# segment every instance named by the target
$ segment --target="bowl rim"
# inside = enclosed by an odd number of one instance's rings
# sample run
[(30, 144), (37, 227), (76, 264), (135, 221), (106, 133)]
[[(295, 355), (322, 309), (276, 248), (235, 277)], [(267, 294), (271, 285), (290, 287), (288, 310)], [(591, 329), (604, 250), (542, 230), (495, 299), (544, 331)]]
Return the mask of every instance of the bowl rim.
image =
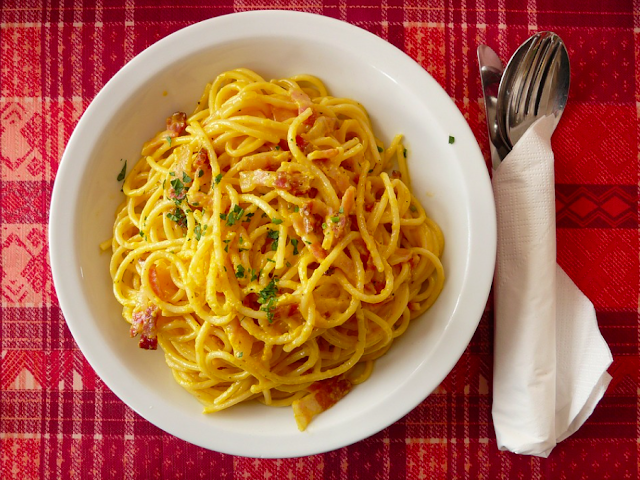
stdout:
[[(471, 211), (467, 212), (470, 235), (478, 240), (470, 243), (462, 288), (446, 329), (435, 349), (439, 349), (439, 361), (434, 367), (436, 377), (442, 381), (460, 359), (479, 323), (491, 288), (496, 255), (497, 236), (495, 208), (491, 184), (483, 155), (469, 126), (453, 101), (436, 81), (408, 55), (381, 38), (352, 24), (318, 14), (280, 10), (254, 10), (215, 17), (190, 25), (163, 38), (138, 54), (111, 78), (95, 97), (83, 114), (69, 139), (55, 177), (49, 213), (49, 250), (53, 280), (60, 306), (69, 329), (83, 354), (98, 376), (123, 402), (144, 418), (165, 431), (184, 440), (208, 449), (239, 456), (279, 458), (304, 456), (326, 452), (349, 445), (379, 432), (411, 411), (432, 392), (435, 386), (417, 384), (409, 394), (396, 399), (398, 404), (394, 411), (374, 418), (358, 428), (340, 428), (340, 434), (323, 439), (320, 445), (301, 438), (299, 442), (289, 443), (285, 446), (261, 444), (261, 448), (244, 444), (241, 438), (235, 438), (227, 443), (213, 442), (189, 435), (175, 423), (168, 424), (158, 412), (145, 409), (144, 402), (130, 394), (104, 365), (100, 349), (87, 338), (83, 324), (79, 319), (74, 290), (82, 281), (82, 272), (69, 272), (67, 265), (70, 259), (77, 260), (73, 245), (73, 215), (67, 215), (79, 188), (80, 174), (74, 170), (73, 159), (79, 151), (90, 148), (92, 138), (97, 138), (98, 133), (91, 131), (93, 119), (106, 109), (112, 95), (130, 96), (144, 82), (171, 65), (179, 53), (177, 45), (195, 36), (206, 38), (208, 46), (214, 45), (215, 36), (235, 30), (232, 39), (251, 38), (258, 30), (263, 35), (297, 34), (312, 37), (330, 31), (334, 41), (345, 37), (360, 45), (373, 46), (380, 61), (387, 60), (412, 92), (422, 86), (430, 91), (429, 101), (451, 111), (444, 121), (455, 128), (457, 148), (463, 149), (468, 161), (464, 164), (463, 175), (468, 179), (469, 197), (480, 200), (470, 202)], [(150, 64), (155, 65), (141, 74), (139, 68)], [(445, 348), (440, 344), (452, 339), (456, 341)], [(238, 22), (242, 23), (246, 33), (237, 31)], [(68, 191), (68, 185), (75, 185), (76, 190)], [(116, 93), (119, 88), (125, 88), (125, 93)]]

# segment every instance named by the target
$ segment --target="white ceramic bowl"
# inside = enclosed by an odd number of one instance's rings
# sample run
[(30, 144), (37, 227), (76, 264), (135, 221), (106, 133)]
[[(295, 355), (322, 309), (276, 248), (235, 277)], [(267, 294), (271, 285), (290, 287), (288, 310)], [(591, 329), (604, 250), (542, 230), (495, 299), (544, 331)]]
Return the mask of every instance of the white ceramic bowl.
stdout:
[[(324, 17), (296, 12), (258, 11), (218, 17), (180, 30), (142, 52), (109, 81), (85, 112), (69, 141), (55, 181), (50, 216), (50, 251), (54, 282), (66, 322), (85, 357), (111, 390), (136, 412), (160, 428), (191, 443), (220, 452), (253, 457), (293, 457), (329, 451), (364, 439), (400, 419), (430, 394), (453, 368), (471, 339), (485, 306), (493, 275), (496, 244), (495, 212), (489, 177), (481, 152), (464, 118), (435, 80), (405, 54), (381, 39), (354, 26)], [(432, 309), (412, 323), (407, 333), (398, 339), (387, 355), (377, 361), (372, 377), (328, 411), (315, 418), (305, 433), (298, 431), (290, 408), (273, 409), (254, 402), (211, 415), (202, 415), (199, 402), (175, 383), (161, 353), (141, 350), (130, 337), (118, 303), (114, 300), (108, 266), (109, 254), (101, 253), (97, 245), (111, 236), (115, 208), (123, 198), (116, 178), (122, 166), (121, 159), (128, 159), (130, 167), (138, 159), (142, 143), (158, 131), (169, 114), (176, 110), (191, 111), (207, 82), (221, 72), (236, 67), (249, 67), (268, 79), (310, 72), (325, 81), (333, 95), (355, 98), (367, 107), (379, 136), (387, 143), (398, 132), (405, 134), (414, 192), (445, 233), (446, 245), (443, 262), (447, 275), (444, 291)]]

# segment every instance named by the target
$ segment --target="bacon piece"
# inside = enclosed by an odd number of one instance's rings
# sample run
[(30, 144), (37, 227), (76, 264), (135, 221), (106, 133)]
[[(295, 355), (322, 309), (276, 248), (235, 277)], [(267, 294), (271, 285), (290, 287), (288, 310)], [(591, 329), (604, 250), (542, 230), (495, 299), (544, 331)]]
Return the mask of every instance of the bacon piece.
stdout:
[(300, 431), (304, 431), (311, 421), (313, 417), (329, 409), (352, 390), (353, 384), (347, 379), (333, 378), (313, 383), (309, 388), (309, 394), (302, 398), (293, 402), (292, 406), (297, 425)]
[(298, 105), (298, 115), (302, 114), (303, 112), (312, 107), (312, 103), (310, 97), (305, 93), (301, 90), (297, 89), (291, 90), (291, 97), (294, 102)]
[(154, 263), (149, 270), (149, 280), (152, 289), (157, 296), (164, 300), (166, 300), (176, 292), (176, 287), (171, 278), (170, 271), (166, 268), (158, 268)]
[(185, 130), (187, 125), (186, 121), (187, 117), (186, 113), (182, 112), (176, 112), (166, 119), (167, 134), (171, 137), (176, 137), (182, 134)]
[(242, 192), (249, 192), (260, 186), (273, 187), (276, 176), (273, 172), (258, 169), (258, 170), (243, 172), (245, 171), (239, 172), (240, 186)]
[(289, 304), (287, 305), (280, 305), (275, 308), (274, 313), (274, 319), (289, 318), (299, 314), (299, 304)]
[(132, 338), (140, 334), (139, 347), (148, 350), (157, 350), (157, 338), (156, 321), (159, 310), (157, 306), (153, 304), (151, 304), (141, 310), (135, 310), (132, 316), (130, 335)]
[(307, 192), (310, 188), (310, 178), (302, 173), (287, 172), (277, 171), (274, 184), (276, 188), (278, 188), (289, 191), (294, 195), (298, 195)]
[(209, 157), (206, 149), (200, 149), (193, 163), (193, 165), (196, 169), (204, 167), (204, 166), (209, 164)]
[(242, 301), (243, 305), (254, 310), (258, 310), (260, 309), (260, 305), (258, 302), (258, 296), (256, 293), (252, 292), (248, 294), (247, 294)]
[(324, 250), (319, 242), (315, 242), (308, 246), (311, 252), (317, 260), (321, 261), (325, 258), (327, 257), (327, 252)]
[(343, 212), (338, 214), (338, 222), (331, 222), (331, 227), (334, 233), (334, 240), (339, 241), (344, 235), (349, 222), (349, 216), (355, 205), (355, 195), (356, 189), (351, 185), (345, 192), (342, 198), (341, 205), (341, 211)]
[(311, 233), (318, 230), (321, 230), (321, 225), (324, 219), (329, 213), (329, 209), (325, 203), (316, 199), (312, 199), (305, 204), (300, 210), (303, 220), (304, 233)]

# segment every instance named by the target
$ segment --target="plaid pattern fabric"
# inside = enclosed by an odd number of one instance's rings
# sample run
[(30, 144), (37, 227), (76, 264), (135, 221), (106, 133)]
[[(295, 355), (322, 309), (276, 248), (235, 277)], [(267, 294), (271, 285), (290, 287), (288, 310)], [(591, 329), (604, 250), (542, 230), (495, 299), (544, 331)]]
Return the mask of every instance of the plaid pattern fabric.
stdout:
[[(640, 440), (638, 379), (639, 363), (638, 176), (640, 128), (640, 1), (503, 0), (435, 1), (363, 0), (347, 1), (295, 0), (214, 1), (138, 0), (66, 1), (2, 0), (0, 16), (0, 477), (4, 479), (59, 478), (201, 479), (404, 479), (532, 479), (553, 478), (638, 479)], [(331, 453), (298, 459), (266, 460), (240, 458), (204, 450), (164, 433), (134, 413), (107, 389), (83, 358), (65, 324), (52, 283), (47, 251), (47, 226), (52, 186), (63, 149), (81, 114), (103, 85), (134, 55), (166, 35), (195, 22), (230, 12), (272, 7), (308, 11), (342, 19), (373, 32), (408, 53), (444, 87), (467, 119), (488, 161), (490, 156), (475, 51), (479, 42), (492, 46), (504, 60), (534, 31), (553, 30), (565, 40), (571, 57), (572, 81), (569, 103), (553, 141), (556, 158), (558, 262), (594, 303), (601, 329), (614, 355), (611, 385), (590, 419), (577, 433), (560, 444), (546, 460), (497, 451), (491, 418), (492, 326), (491, 300), (473, 340), (452, 372), (431, 396), (407, 416), (371, 438)]]

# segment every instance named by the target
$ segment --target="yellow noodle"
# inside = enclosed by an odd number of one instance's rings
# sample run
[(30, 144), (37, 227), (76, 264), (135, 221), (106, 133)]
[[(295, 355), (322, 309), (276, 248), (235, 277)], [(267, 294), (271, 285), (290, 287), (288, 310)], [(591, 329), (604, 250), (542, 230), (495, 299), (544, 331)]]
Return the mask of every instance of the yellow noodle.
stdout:
[(268, 82), (247, 68), (223, 73), (206, 86), (193, 115), (173, 114), (179, 120), (144, 144), (140, 158), (126, 177), (122, 188), (126, 199), (117, 209), (112, 238), (99, 246), (113, 251), (110, 266), (114, 295), (123, 307), (123, 317), (132, 325), (131, 334), (141, 334), (140, 347), (153, 348), (159, 343), (176, 381), (203, 403), (205, 412), (215, 412), (254, 398), (269, 406), (293, 406), (295, 413), (319, 388), (336, 401), (340, 399), (333, 380), (357, 385), (371, 376), (375, 358), (382, 356), (413, 319), (435, 302), (444, 284), (442, 232), (411, 193), (405, 149), (398, 134), (387, 148), (374, 134), (366, 109), (354, 100), (331, 97), (321, 80), (306, 74)]

